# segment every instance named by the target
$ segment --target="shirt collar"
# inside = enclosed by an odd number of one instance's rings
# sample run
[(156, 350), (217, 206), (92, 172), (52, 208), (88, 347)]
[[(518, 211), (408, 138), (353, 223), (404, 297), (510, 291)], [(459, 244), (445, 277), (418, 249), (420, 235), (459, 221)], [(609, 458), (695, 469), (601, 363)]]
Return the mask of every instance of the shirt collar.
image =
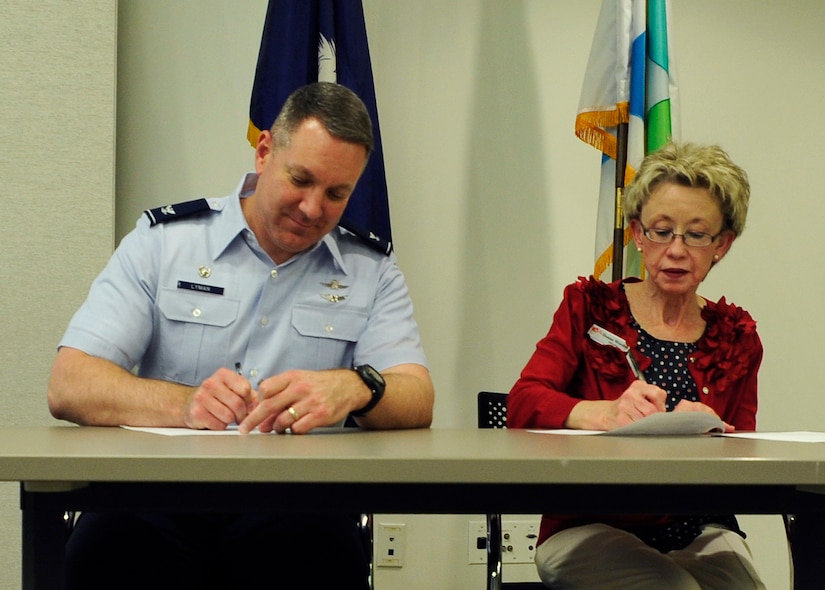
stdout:
[(336, 226), (332, 231), (323, 237), (320, 243), (324, 246), (332, 257), (336, 265), (344, 274), (348, 274), (344, 260), (339, 248), (338, 242), (333, 234), (340, 235), (345, 231), (340, 226)]
[(210, 200), (211, 207), (222, 211), (219, 222), (213, 230), (214, 234), (212, 258), (216, 259), (228, 248), (233, 241), (245, 232), (251, 231), (241, 208), (240, 199), (249, 196), (254, 190), (257, 183), (257, 174), (249, 173), (242, 177), (233, 193), (223, 198)]

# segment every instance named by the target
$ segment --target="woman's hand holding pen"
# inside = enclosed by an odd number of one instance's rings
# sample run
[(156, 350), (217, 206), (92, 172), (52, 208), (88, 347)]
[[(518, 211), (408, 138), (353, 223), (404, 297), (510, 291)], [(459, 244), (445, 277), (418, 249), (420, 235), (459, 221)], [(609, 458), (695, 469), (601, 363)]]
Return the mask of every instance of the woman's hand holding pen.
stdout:
[(610, 410), (605, 417), (605, 430), (611, 430), (629, 424), (652, 414), (666, 411), (665, 404), (668, 392), (655, 385), (648, 384), (640, 380), (635, 380), (619, 398), (611, 402)]
[(640, 380), (635, 380), (619, 398), (611, 401), (605, 400), (583, 401), (578, 403), (572, 410), (565, 423), (565, 427), (578, 429), (611, 430), (629, 424), (654, 413), (666, 411), (665, 403), (667, 395), (665, 391), (657, 386), (646, 383)]

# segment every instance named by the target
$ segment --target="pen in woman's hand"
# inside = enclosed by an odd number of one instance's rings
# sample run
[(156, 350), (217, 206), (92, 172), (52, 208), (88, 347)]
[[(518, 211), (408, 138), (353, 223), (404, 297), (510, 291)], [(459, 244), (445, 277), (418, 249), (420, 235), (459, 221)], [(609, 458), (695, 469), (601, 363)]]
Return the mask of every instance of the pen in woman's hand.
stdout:
[(637, 362), (630, 349), (626, 350), (626, 357), (632, 371), (635, 377), (642, 382), (647, 382)]

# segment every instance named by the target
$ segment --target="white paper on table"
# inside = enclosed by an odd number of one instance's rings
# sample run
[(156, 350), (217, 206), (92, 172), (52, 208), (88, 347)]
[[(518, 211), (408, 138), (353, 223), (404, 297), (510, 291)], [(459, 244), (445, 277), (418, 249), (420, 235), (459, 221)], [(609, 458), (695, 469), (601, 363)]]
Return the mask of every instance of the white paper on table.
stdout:
[[(224, 430), (204, 430), (184, 428), (139, 427), (121, 425), (121, 428), (134, 431), (170, 436), (192, 436), (215, 435), (239, 435), (239, 431), (237, 425), (230, 425)], [(249, 434), (262, 434), (256, 429)]]
[(787, 432), (762, 432), (724, 433), (718, 435), (729, 437), (761, 440), (812, 443), (820, 443), (825, 442), (825, 432), (801, 431), (789, 431)]
[(579, 435), (637, 436), (646, 435), (681, 435), (704, 434), (715, 432), (723, 432), (725, 427), (724, 422), (715, 415), (704, 412), (664, 412), (650, 415), (642, 419), (622, 427), (609, 431), (564, 429), (544, 430), (531, 430), (531, 432), (546, 434)]

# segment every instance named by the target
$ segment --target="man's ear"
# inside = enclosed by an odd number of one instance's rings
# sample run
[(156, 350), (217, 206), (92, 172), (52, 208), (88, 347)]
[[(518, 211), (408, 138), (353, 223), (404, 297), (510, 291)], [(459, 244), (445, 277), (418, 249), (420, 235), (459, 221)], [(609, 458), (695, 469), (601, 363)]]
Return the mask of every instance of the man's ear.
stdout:
[(271, 133), (268, 129), (260, 133), (257, 141), (255, 155), (255, 160), (256, 172), (260, 175), (267, 158), (273, 153), (273, 142)]

